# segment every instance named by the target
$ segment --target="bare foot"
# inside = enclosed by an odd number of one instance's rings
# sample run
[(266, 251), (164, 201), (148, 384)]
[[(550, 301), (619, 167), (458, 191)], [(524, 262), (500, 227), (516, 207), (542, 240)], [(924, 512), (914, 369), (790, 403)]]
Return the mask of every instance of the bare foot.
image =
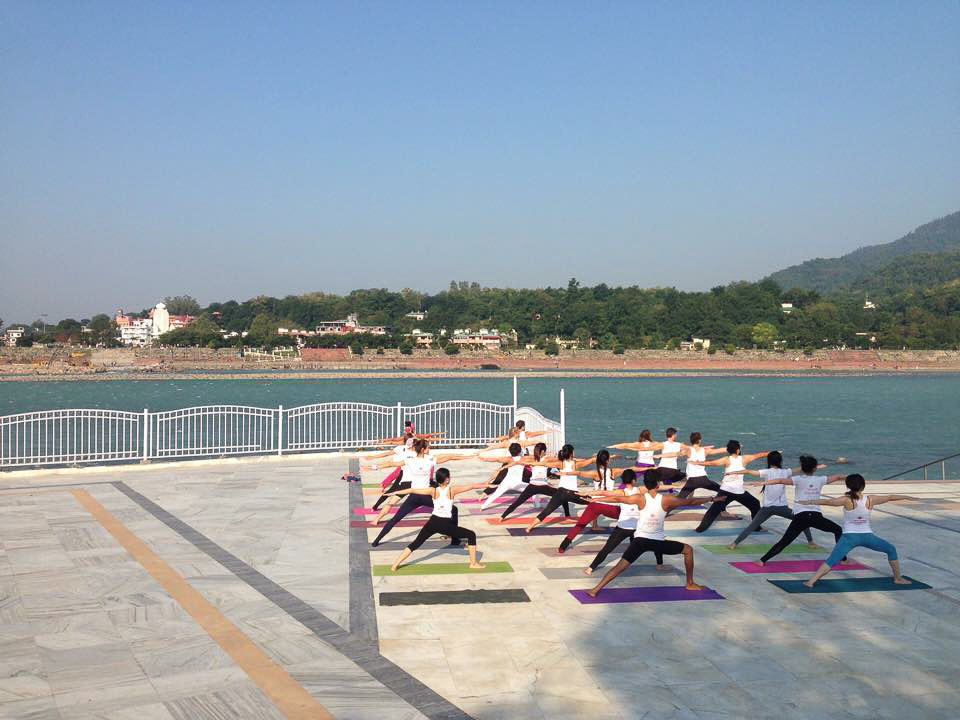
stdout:
[(595, 598), (597, 595), (599, 591), (595, 588), (594, 589), (588, 590), (587, 593), (589, 596)]
[(767, 562), (760, 560), (756, 561), (755, 560), (755, 564), (761, 567), (765, 566)]
[(847, 565), (854, 564), (854, 561), (849, 559), (850, 558), (845, 558), (841, 560), (839, 564), (843, 565)]
[(808, 580), (803, 583), (803, 585), (810, 588), (814, 587), (814, 581), (810, 580)]
[(737, 544), (735, 543), (730, 543), (727, 547), (728, 550), (736, 550), (737, 548)]
[(820, 547), (814, 542), (810, 542), (806, 544), (808, 546), (807, 547), (816, 549)]
[(397, 572), (399, 567), (399, 565), (397, 564), (395, 564), (391, 566), (391, 571), (393, 572)]
[(696, 591), (703, 590), (703, 586), (701, 586), (695, 583), (688, 583), (685, 587), (686, 590), (691, 591)]
[(584, 568), (583, 573), (588, 576), (592, 575), (593, 571), (592, 567), (587, 566), (589, 567)]
[(666, 571), (671, 569), (671, 566), (666, 564), (658, 564), (654, 567), (659, 571)]
[(485, 565), (481, 563), (477, 562), (478, 563), (470, 563), (469, 566), (470, 569), (484, 569)]
[(911, 581), (903, 577), (898, 577), (900, 578), (894, 578), (894, 583), (897, 584), (901, 584), (905, 585), (908, 584), (912, 584)]

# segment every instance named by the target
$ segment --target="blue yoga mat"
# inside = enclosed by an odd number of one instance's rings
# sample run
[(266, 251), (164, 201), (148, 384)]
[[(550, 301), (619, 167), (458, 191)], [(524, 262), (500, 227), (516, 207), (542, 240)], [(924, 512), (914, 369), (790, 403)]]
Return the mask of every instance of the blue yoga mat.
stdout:
[(789, 593), (806, 594), (837, 593), (891, 591), (929, 589), (931, 586), (904, 575), (905, 579), (911, 580), (911, 585), (902, 585), (894, 583), (892, 577), (825, 579), (818, 581), (812, 588), (805, 586), (803, 580), (778, 580), (768, 579), (768, 581)]

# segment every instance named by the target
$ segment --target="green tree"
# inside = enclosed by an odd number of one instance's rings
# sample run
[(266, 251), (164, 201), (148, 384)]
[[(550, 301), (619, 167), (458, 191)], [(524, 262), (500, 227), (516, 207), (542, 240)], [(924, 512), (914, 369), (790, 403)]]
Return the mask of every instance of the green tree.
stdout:
[(362, 343), (358, 340), (352, 343), (349, 347), (352, 355), (362, 356), (364, 352), (364, 348)]
[(267, 313), (260, 313), (254, 317), (250, 325), (247, 338), (251, 344), (259, 346), (266, 346), (276, 334), (278, 324), (274, 317)]
[(399, 350), (401, 354), (406, 355), (412, 355), (414, 346), (409, 338), (405, 338), (399, 345)]
[(460, 347), (455, 343), (449, 342), (444, 348), (444, 352), (448, 355), (456, 355), (460, 353)]
[(556, 356), (560, 354), (560, 348), (555, 340), (551, 339), (546, 342), (544, 346), (544, 351), (546, 355), (551, 356)]
[(201, 309), (199, 304), (193, 296), (186, 295), (172, 296), (164, 297), (164, 303), (169, 313), (176, 315), (191, 315), (195, 316), (199, 314)]
[(776, 327), (770, 323), (766, 322), (758, 322), (753, 327), (751, 333), (751, 339), (753, 343), (762, 348), (767, 348), (771, 346), (778, 337), (778, 331)]

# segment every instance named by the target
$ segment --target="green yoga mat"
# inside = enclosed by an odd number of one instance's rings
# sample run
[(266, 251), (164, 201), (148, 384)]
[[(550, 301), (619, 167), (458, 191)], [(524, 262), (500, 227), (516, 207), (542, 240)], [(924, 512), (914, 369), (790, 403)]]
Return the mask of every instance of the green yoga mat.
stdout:
[[(703, 544), (705, 545), (698, 546), (712, 553), (719, 554), (737, 555), (746, 554), (761, 556), (773, 546), (768, 544), (743, 544), (738, 546), (736, 550), (731, 550), (725, 545)], [(783, 549), (782, 553), (791, 554), (798, 554), (802, 553), (811, 554), (822, 554), (826, 548), (819, 547), (815, 548), (810, 548), (803, 544), (792, 544)]]
[(376, 489), (382, 488), (382, 487), (381, 483), (377, 482), (372, 482), (374, 483), (362, 483), (362, 488), (369, 489), (378, 488)]
[(806, 594), (887, 591), (930, 589), (928, 585), (904, 575), (905, 579), (911, 580), (911, 585), (902, 585), (894, 583), (892, 577), (825, 579), (819, 581), (811, 588), (804, 585), (802, 580), (776, 580), (768, 579), (768, 581), (789, 593)]
[(497, 573), (504, 573), (513, 572), (513, 567), (507, 562), (503, 561), (485, 562), (485, 569), (470, 569), (468, 563), (416, 563), (401, 566), (396, 573), (390, 570), (390, 564), (374, 565), (373, 572), (374, 576), (425, 575), (468, 574)]

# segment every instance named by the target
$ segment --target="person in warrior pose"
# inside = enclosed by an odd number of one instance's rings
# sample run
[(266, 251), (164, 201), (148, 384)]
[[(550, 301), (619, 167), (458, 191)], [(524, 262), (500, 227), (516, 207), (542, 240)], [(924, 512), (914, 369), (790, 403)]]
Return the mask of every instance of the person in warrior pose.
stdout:
[[(528, 483), (511, 505), (507, 507), (500, 517), (505, 519), (530, 498), (540, 495), (552, 497), (556, 493), (557, 489), (550, 485), (548, 478), (548, 467), (540, 463), (547, 450), (546, 443), (540, 442), (534, 446), (532, 458), (533, 462), (530, 466), (531, 471)], [(565, 511), (569, 516), (569, 506), (565, 505)]]
[(595, 459), (576, 459), (574, 455), (574, 446), (567, 444), (560, 449), (556, 460), (542, 460), (537, 463), (530, 463), (531, 465), (538, 464), (550, 467), (559, 468), (560, 476), (558, 487), (546, 506), (531, 522), (526, 529), (527, 534), (543, 523), (545, 519), (559, 507), (564, 504), (565, 512), (569, 513), (568, 503), (572, 502), (585, 505), (589, 503), (578, 494), (578, 472), (581, 468), (594, 463)]
[(796, 502), (801, 505), (838, 506), (843, 509), (843, 522), (842, 535), (829, 556), (815, 573), (804, 584), (811, 588), (852, 550), (857, 547), (865, 547), (886, 554), (894, 577), (894, 582), (898, 584), (912, 584), (901, 573), (896, 548), (889, 542), (875, 535), (870, 527), (870, 516), (872, 508), (882, 503), (920, 499), (903, 495), (880, 495), (864, 496), (865, 481), (861, 474), (852, 474), (845, 477), (845, 483), (848, 489), (843, 496), (833, 499), (801, 499)]
[(699, 464), (706, 466), (724, 466), (724, 476), (716, 496), (716, 500), (707, 510), (699, 525), (695, 530), (699, 533), (705, 532), (713, 523), (730, 502), (737, 501), (750, 511), (751, 517), (755, 517), (760, 507), (759, 501), (744, 488), (742, 472), (747, 464), (767, 454), (766, 452), (743, 455), (740, 443), (735, 440), (731, 440), (727, 443), (726, 450), (728, 457), (712, 461), (705, 461)]
[[(460, 527), (454, 518), (454, 498), (460, 494), (486, 485), (486, 483), (477, 483), (454, 487), (450, 481), (450, 472), (446, 467), (436, 469), (435, 476), (436, 487), (428, 488), (427, 492), (433, 500), (433, 512), (414, 540), (400, 554), (391, 566), (391, 571), (396, 572), (405, 560), (428, 539), (435, 534), (442, 534), (457, 540), (467, 539), (469, 557), (469, 569), (484, 569), (484, 565), (478, 562), (476, 536), (474, 531)], [(408, 495), (414, 492), (413, 488), (392, 492), (393, 496)]]
[[(800, 456), (801, 474), (766, 481), (754, 485), (762, 487), (769, 487), (775, 485), (794, 485), (795, 502), (801, 505), (809, 504), (801, 501), (820, 500), (823, 486), (844, 480), (846, 475), (817, 476), (813, 474), (818, 468), (817, 460), (811, 456)], [(833, 534), (838, 544), (843, 531), (838, 524), (824, 517), (818, 509), (811, 508), (802, 510), (797, 509), (789, 525), (781, 538), (758, 561), (758, 565), (763, 565), (778, 554), (786, 547), (805, 529), (813, 528)]]
[[(632, 537), (635, 530), (640, 511), (635, 504), (618, 504), (616, 504), (618, 514), (616, 526), (612, 530), (603, 547), (597, 554), (589, 566), (584, 569), (584, 574), (591, 575), (605, 560), (608, 555), (625, 540)], [(621, 475), (623, 490), (601, 491), (583, 494), (609, 501), (615, 501), (621, 498), (644, 493), (646, 489), (642, 482), (637, 486), (637, 474), (633, 469), (627, 468)], [(661, 551), (656, 548), (655, 553), (658, 570), (666, 570), (670, 567), (663, 564), (663, 559)], [(564, 553), (573, 538), (569, 532), (558, 549), (559, 553)], [(653, 469), (644, 472), (652, 472), (658, 474), (659, 470)]]
[(521, 493), (526, 486), (531, 474), (523, 462), (523, 449), (519, 442), (514, 442), (509, 446), (510, 460), (504, 464), (502, 458), (477, 456), (477, 459), (487, 462), (496, 462), (503, 463), (497, 474), (496, 478), (490, 483), (483, 483), (480, 487), (495, 488), (481, 505), (481, 511), (486, 509), (507, 492)]
[(702, 446), (702, 433), (693, 431), (690, 436), (690, 444), (682, 447), (681, 454), (686, 456), (687, 460), (686, 469), (686, 475), (687, 479), (683, 487), (678, 493), (678, 497), (687, 497), (693, 494), (696, 489), (706, 489), (714, 491), (719, 490), (720, 485), (708, 477), (706, 469), (703, 464), (709, 455), (724, 454), (725, 449), (712, 446)]
[[(411, 493), (404, 493), (407, 495), (394, 516), (388, 521), (372, 544), (376, 547), (396, 524), (418, 506), (433, 506), (433, 498), (428, 492), (431, 488), (431, 476), (437, 463), (456, 461), (475, 457), (476, 453), (461, 455), (433, 455), (428, 452), (429, 444), (427, 440), (418, 438), (413, 444), (413, 454), (402, 461), (405, 478), (410, 484)], [(454, 507), (454, 521), (457, 512)], [(459, 542), (454, 538), (454, 543)]]
[(652, 440), (652, 432), (648, 429), (643, 429), (640, 433), (638, 441), (634, 443), (622, 443), (608, 446), (611, 448), (636, 451), (637, 455), (635, 469), (642, 472), (647, 469), (654, 467), (654, 453), (663, 449), (663, 443), (657, 443)]
[[(761, 487), (761, 508), (748, 525), (727, 548), (733, 550), (752, 533), (759, 529), (766, 520), (773, 516), (778, 516), (792, 520), (794, 515), (790, 508), (787, 498), (785, 485), (780, 484)], [(795, 472), (800, 472), (800, 468), (782, 468), (782, 454), (778, 451), (772, 451), (767, 456), (768, 469), (758, 470), (743, 470), (744, 474), (761, 477), (763, 481), (783, 479), (791, 477)], [(812, 538), (809, 528), (804, 528), (803, 532), (810, 547), (817, 547)], [(820, 469), (826, 465), (818, 465)]]
[(636, 529), (630, 545), (621, 558), (588, 593), (592, 597), (596, 597), (601, 590), (625, 570), (646, 551), (658, 552), (664, 555), (683, 555), (686, 574), (686, 589), (694, 591), (703, 589), (693, 579), (694, 564), (693, 551), (690, 545), (665, 539), (664, 526), (667, 511), (676, 507), (698, 505), (712, 501), (711, 497), (694, 497), (680, 498), (660, 493), (660, 471), (655, 469), (644, 473), (644, 485), (647, 493), (639, 493), (623, 498), (621, 503), (637, 505), (639, 512)]
[[(617, 489), (617, 478), (622, 478), (627, 468), (609, 468), (610, 459), (618, 456), (610, 454), (608, 450), (604, 449), (598, 452), (595, 461), (597, 469), (593, 472), (578, 472), (579, 477), (593, 480), (593, 491), (615, 492), (616, 496), (622, 495)], [(571, 543), (589, 524), (594, 532), (599, 531), (598, 518), (602, 515), (615, 520), (620, 516), (620, 506), (613, 504), (590, 501), (574, 528), (572, 528), (558, 548), (558, 553), (563, 553)], [(580, 495), (586, 496), (587, 492)]]

